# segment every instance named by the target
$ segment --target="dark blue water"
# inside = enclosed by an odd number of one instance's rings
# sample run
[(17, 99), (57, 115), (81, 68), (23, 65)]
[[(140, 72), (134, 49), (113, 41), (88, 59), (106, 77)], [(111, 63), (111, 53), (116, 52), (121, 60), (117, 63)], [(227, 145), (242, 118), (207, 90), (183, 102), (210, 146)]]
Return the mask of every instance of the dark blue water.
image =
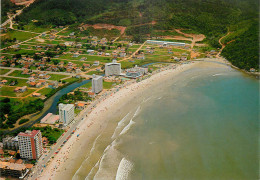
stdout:
[(84, 80), (80, 82), (76, 82), (62, 89), (56, 93), (54, 94), (52, 104), (48, 110), (39, 118), (38, 119), (37, 121), (41, 119), (49, 113), (51, 113), (56, 114), (58, 111), (57, 104), (62, 95), (66, 94), (83, 85), (91, 81), (92, 80)]

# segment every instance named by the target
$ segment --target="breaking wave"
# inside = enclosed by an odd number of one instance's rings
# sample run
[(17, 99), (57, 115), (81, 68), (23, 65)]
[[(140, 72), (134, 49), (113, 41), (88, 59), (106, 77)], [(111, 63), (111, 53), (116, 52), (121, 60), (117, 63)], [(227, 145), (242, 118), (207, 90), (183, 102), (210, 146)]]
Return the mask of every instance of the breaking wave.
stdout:
[(101, 135), (101, 133), (95, 140), (90, 151), (90, 152), (83, 162), (80, 167), (76, 172), (72, 178), (73, 179), (77, 179), (78, 174), (80, 171), (85, 165), (88, 161), (90, 156), (92, 155), (95, 150), (96, 145), (97, 141)]
[(121, 128), (125, 125), (125, 121), (126, 121), (129, 114), (129, 112), (123, 119), (119, 121), (117, 126), (111, 138), (113, 139), (116, 138), (116, 135)]
[(120, 163), (118, 167), (117, 173), (116, 176), (116, 180), (124, 180), (128, 179), (130, 173), (133, 168), (133, 163), (125, 158), (123, 158)]
[(226, 75), (224, 73), (221, 73), (212, 75), (213, 76), (217, 76)]
[(128, 125), (126, 126), (125, 127), (121, 132), (120, 135), (124, 134), (130, 129), (133, 124), (135, 124), (135, 122), (131, 119)]

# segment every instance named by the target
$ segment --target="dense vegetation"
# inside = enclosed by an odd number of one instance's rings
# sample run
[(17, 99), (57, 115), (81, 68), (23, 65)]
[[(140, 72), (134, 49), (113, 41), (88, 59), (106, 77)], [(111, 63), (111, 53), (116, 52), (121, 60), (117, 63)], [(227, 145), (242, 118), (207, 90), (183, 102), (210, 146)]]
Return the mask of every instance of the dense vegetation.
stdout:
[(257, 70), (259, 69), (259, 53), (258, 32), (259, 32), (257, 23), (254, 23), (250, 28), (239, 36), (237, 37), (223, 49), (222, 54), (224, 56), (234, 65), (240, 68), (247, 69), (245, 70), (250, 70), (250, 68), (253, 68)]
[[(235, 47), (238, 54), (242, 54), (238, 48), (244, 37), (255, 38), (251, 36), (258, 34), (258, 28), (253, 28), (249, 29), (255, 21), (258, 22), (258, 9), (259, 5), (257, 0), (179, 0), (116, 0), (112, 0), (108, 1), (104, 0), (38, 0), (28, 8), (26, 8), (23, 14), (17, 18), (21, 24), (26, 24), (30, 22), (34, 19), (38, 20), (37, 25), (65, 25), (79, 23), (87, 23), (91, 24), (98, 23), (105, 23), (124, 26), (128, 27), (126, 34), (132, 36), (133, 40), (141, 42), (146, 38), (147, 34), (154, 35), (157, 30), (169, 30), (175, 28), (179, 28), (190, 29), (195, 32), (205, 34), (207, 38), (206, 40), (212, 47), (219, 48), (221, 47), (218, 42), (219, 38), (228, 32), (228, 29), (233, 32), (225, 41), (226, 42), (237, 39), (226, 47)], [(254, 67), (257, 69), (254, 61), (249, 61), (242, 56), (236, 65), (242, 68)], [(226, 49), (222, 54), (233, 63), (235, 56), (232, 55), (230, 50)], [(249, 54), (256, 54), (255, 48), (247, 48)], [(150, 25), (151, 21), (157, 21), (156, 25)], [(256, 40), (249, 44), (251, 44), (257, 47)], [(256, 30), (255, 33), (251, 31)]]
[(25, 115), (34, 113), (43, 109), (44, 105), (43, 100), (39, 99), (33, 100), (20, 101), (20, 102), (13, 100), (8, 99), (10, 98), (5, 98), (0, 101), (0, 127), (4, 129), (8, 128), (12, 128), (15, 126), (14, 125), (18, 119)]

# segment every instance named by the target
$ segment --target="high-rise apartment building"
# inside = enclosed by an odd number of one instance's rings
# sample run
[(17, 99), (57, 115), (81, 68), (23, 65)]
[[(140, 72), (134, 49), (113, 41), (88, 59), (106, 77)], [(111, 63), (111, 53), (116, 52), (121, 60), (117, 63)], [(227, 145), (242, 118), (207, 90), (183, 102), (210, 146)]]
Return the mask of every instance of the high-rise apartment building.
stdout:
[(43, 150), (42, 142), (42, 138), (41, 131), (39, 130), (35, 130), (31, 131), (27, 130), (26, 132), (20, 132), (18, 135), (18, 141), (19, 145), (20, 155), (22, 158), (31, 159), (39, 159), (42, 154)]
[(74, 108), (75, 110), (74, 104), (64, 104), (60, 103), (59, 106), (59, 115), (60, 119), (59, 119), (63, 124), (64, 125), (66, 126), (67, 125), (72, 121), (74, 120)]
[(105, 66), (105, 76), (118, 75), (122, 74), (121, 73), (121, 63), (117, 63), (116, 60), (113, 60), (112, 63), (106, 63)]
[(101, 76), (97, 76), (93, 74), (92, 83), (92, 92), (96, 93), (96, 94), (102, 91), (103, 89), (103, 77)]

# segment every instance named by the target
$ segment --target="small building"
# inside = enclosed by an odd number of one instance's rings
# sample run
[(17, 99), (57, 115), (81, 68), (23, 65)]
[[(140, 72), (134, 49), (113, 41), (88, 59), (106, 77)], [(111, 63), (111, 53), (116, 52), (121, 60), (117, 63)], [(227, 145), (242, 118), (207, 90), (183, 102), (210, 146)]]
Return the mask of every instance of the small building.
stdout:
[(48, 84), (48, 86), (49, 88), (54, 89), (58, 88), (58, 82), (56, 81), (54, 81)]
[(91, 49), (87, 50), (87, 53), (91, 55), (94, 55), (95, 50), (94, 52), (94, 50), (89, 50)]
[(88, 96), (92, 98), (95, 98), (95, 93), (93, 92), (88, 92)]
[(26, 167), (26, 165), (24, 164), (13, 163), (7, 162), (0, 162), (0, 172), (1, 176), (5, 177), (9, 177), (10, 176), (16, 178), (22, 179), (26, 176), (29, 171)]
[(13, 150), (17, 150), (19, 149), (18, 140), (18, 136), (14, 137), (6, 136), (8, 137), (3, 138), (3, 147), (4, 149)]
[(76, 106), (77, 109), (83, 110), (85, 107), (85, 103), (77, 103)]
[(46, 116), (41, 119), (40, 123), (45, 124), (54, 124), (59, 121), (60, 118), (59, 115), (55, 115), (51, 113), (48, 113)]
[(8, 81), (4, 79), (4, 80), (1, 81), (1, 84), (6, 84)]
[(94, 61), (93, 65), (95, 66), (99, 66), (99, 61)]
[(25, 92), (27, 90), (27, 86), (22, 86), (24, 87), (18, 87), (14, 89), (14, 92)]
[(37, 93), (35, 92), (31, 95), (34, 97), (40, 97), (41, 95), (41, 93)]

